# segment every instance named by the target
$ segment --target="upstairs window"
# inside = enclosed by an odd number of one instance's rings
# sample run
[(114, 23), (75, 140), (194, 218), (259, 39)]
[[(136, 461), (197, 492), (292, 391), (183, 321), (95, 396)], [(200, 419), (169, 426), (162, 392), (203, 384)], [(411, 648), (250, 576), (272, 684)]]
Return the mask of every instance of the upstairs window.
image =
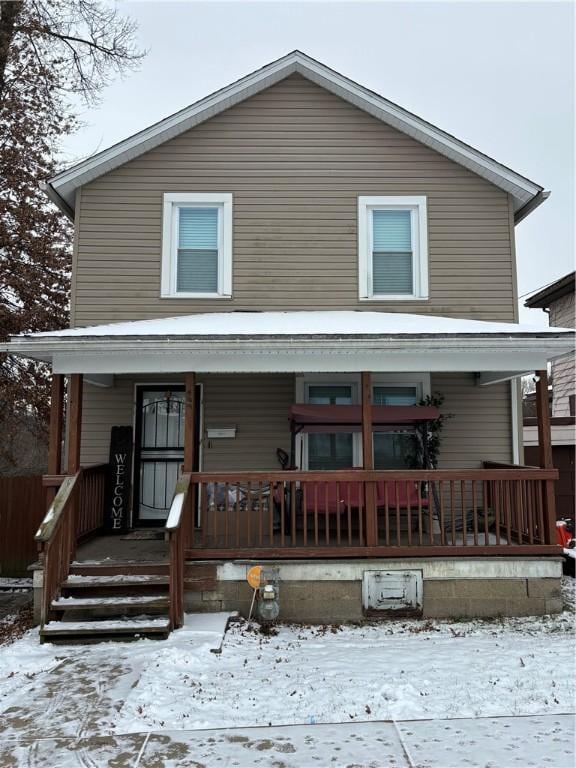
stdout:
[(225, 298), (231, 296), (232, 278), (232, 194), (195, 194), (173, 193), (164, 195), (162, 274), (162, 296), (176, 298)]
[(426, 197), (359, 197), (359, 295), (362, 300), (411, 300), (428, 298), (428, 259)]

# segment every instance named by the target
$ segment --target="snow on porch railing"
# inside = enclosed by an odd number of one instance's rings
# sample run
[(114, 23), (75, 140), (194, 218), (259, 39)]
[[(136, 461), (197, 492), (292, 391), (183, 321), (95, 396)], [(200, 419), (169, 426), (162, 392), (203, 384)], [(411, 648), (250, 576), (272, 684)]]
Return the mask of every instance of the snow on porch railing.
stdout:
[(42, 625), (48, 620), (52, 601), (56, 598), (62, 584), (68, 576), (70, 564), (74, 558), (78, 540), (103, 526), (105, 481), (107, 465), (96, 465), (86, 468), (82, 468), (74, 475), (56, 477), (46, 475), (47, 487), (54, 487), (58, 482), (60, 485), (35, 536), (38, 545), (40, 560), (43, 567), (43, 588), (41, 610), (41, 619)]
[(184, 569), (185, 551), (189, 542), (190, 532), (192, 527), (193, 513), (191, 509), (191, 473), (184, 473), (178, 481), (165, 527), (165, 536), (169, 544), (169, 616), (171, 629), (182, 626), (184, 618)]
[(354, 470), (315, 472), (249, 472), (193, 473), (192, 480), (198, 491), (191, 496), (199, 499), (189, 550), (192, 556), (245, 556), (249, 554), (276, 557), (397, 554), (474, 554), (499, 553), (513, 546), (519, 555), (525, 548), (553, 545), (555, 540), (547, 502), (548, 485), (558, 476), (556, 470), (516, 469), (374, 471)]

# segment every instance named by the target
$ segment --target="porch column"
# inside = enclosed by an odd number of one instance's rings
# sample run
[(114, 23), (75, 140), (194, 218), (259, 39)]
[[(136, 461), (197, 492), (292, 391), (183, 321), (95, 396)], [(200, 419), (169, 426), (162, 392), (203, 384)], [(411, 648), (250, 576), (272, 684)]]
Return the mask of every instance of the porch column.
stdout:
[[(62, 438), (64, 395), (64, 376), (60, 374), (53, 374), (51, 384), (51, 393), (50, 412), (47, 469), (47, 475), (59, 475), (61, 471), (62, 455)], [(55, 498), (56, 490), (55, 486), (48, 486), (46, 491), (47, 508)]]
[[(184, 438), (184, 458), (182, 467), (183, 473), (192, 473), (195, 465), (195, 459), (196, 409), (196, 373), (186, 373), (185, 378), (185, 415)], [(184, 512), (183, 533), (183, 546), (185, 550), (193, 546), (194, 532), (194, 522), (196, 517), (197, 493), (193, 492), (198, 486), (193, 482), (190, 487)]]
[(188, 473), (193, 472), (195, 458), (194, 453), (194, 438), (196, 430), (195, 393), (196, 378), (195, 373), (187, 373), (185, 377), (185, 415), (184, 438), (184, 449), (183, 472)]
[(73, 475), (80, 469), (82, 414), (83, 384), (83, 378), (82, 374), (73, 374), (69, 376), (68, 385), (68, 392), (67, 415), (66, 419), (67, 427), (67, 475)]
[[(372, 379), (371, 372), (362, 372), (361, 377), (362, 401), (362, 434), (363, 466), (364, 470), (374, 470), (374, 462), (372, 416)], [(378, 535), (375, 484), (368, 481), (365, 485), (366, 519), (366, 546), (376, 546), (378, 541)]]
[[(537, 425), (538, 433), (539, 455), (540, 468), (549, 469), (553, 468), (550, 416), (548, 398), (548, 375), (546, 370), (539, 370), (535, 372), (536, 384)], [(555, 484), (553, 480), (545, 480), (544, 499), (545, 525), (544, 535), (546, 544), (555, 544), (556, 538)]]

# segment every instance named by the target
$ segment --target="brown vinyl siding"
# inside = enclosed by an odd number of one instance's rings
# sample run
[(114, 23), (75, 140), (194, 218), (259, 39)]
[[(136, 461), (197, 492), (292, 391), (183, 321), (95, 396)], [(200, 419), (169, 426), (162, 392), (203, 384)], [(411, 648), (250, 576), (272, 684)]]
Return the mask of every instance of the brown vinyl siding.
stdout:
[[(279, 468), (275, 454), (277, 447), (289, 451), (290, 441), (288, 419), (289, 409), (295, 398), (295, 378), (293, 374), (211, 374), (197, 377), (203, 385), (204, 427), (237, 427), (237, 438), (231, 439), (203, 440), (202, 465), (206, 471), (247, 470), (271, 470)], [(479, 468), (483, 460), (510, 462), (512, 458), (510, 388), (507, 382), (485, 387), (476, 386), (473, 374), (461, 373), (436, 373), (431, 375), (431, 389), (444, 395), (443, 413), (454, 414), (445, 424), (439, 468)], [(133, 425), (136, 383), (159, 383), (163, 378), (151, 375), (137, 377), (117, 376), (113, 388), (100, 388), (85, 383), (84, 390), (82, 453), (83, 466), (108, 461), (110, 428), (115, 425)], [(173, 375), (163, 380), (175, 384), (181, 377)]]
[(446, 469), (480, 468), (483, 460), (498, 461), (508, 463), (512, 461), (511, 391), (509, 382), (503, 382), (485, 387), (476, 386), (473, 373), (432, 373), (431, 378), (431, 390), (442, 394), (445, 399), (442, 408), (443, 413), (452, 415), (445, 423), (442, 438), (439, 468)]
[[(218, 375), (197, 376), (197, 382), (203, 384), (203, 411), (204, 433), (207, 427), (237, 427), (236, 439), (216, 439), (209, 441), (204, 437), (202, 449), (202, 468), (208, 471), (233, 470), (267, 470), (280, 469), (276, 457), (276, 448), (282, 448), (288, 452), (290, 442), (288, 418), (289, 409), (294, 400), (294, 376), (290, 374)], [(162, 378), (151, 375), (138, 377), (116, 376), (113, 388), (99, 388), (86, 383), (84, 387), (82, 450), (82, 464), (86, 465), (108, 461), (110, 430), (113, 425), (134, 425), (135, 384), (168, 382), (174, 385), (184, 378), (177, 375)]]
[[(79, 325), (170, 316), (206, 311), (304, 309), (377, 309), (507, 321), (514, 320), (514, 269), (508, 196), (497, 187), (296, 74), (274, 86), (85, 186), (79, 201), (78, 240), (73, 298), (73, 323)], [(162, 196), (163, 192), (233, 192), (233, 296), (232, 300), (160, 299)], [(361, 302), (358, 298), (357, 249), (357, 196), (362, 195), (405, 195), (428, 196), (430, 283), (430, 301)]]
[[(570, 397), (576, 393), (576, 356), (573, 352), (553, 362), (552, 367), (553, 399), (552, 416), (570, 416)], [(575, 314), (576, 310), (575, 293), (569, 293), (550, 303), (549, 326), (572, 328), (576, 327)]]

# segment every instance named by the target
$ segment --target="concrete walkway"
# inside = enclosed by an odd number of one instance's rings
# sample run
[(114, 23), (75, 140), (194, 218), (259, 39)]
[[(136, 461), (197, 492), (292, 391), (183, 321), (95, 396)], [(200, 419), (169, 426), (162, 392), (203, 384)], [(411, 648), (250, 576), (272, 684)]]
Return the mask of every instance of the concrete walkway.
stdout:
[(547, 715), (543, 716), (357, 723), (193, 731), (169, 731), (108, 736), (96, 736), (32, 738), (0, 739), (0, 767), (5, 768), (69, 768), (80, 766), (123, 768), (207, 768), (213, 766), (257, 766), (261, 768), (307, 768), (314, 765), (354, 768), (558, 768), (571, 768), (574, 764), (574, 715)]

